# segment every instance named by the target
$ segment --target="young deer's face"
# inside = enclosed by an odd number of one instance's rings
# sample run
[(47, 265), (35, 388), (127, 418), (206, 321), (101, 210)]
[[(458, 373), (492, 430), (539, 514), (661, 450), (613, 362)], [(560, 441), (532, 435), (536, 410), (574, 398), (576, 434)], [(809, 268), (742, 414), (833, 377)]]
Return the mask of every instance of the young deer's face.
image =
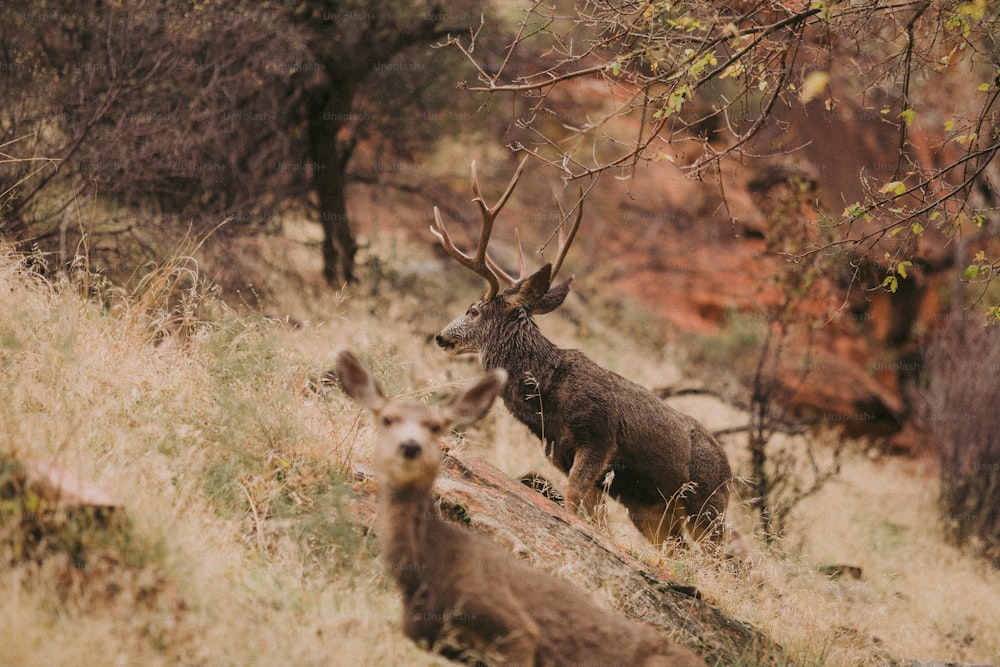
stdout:
[(342, 349), (337, 354), (337, 374), (347, 394), (360, 405), (370, 410), (375, 417), (376, 433), (373, 462), (381, 481), (395, 487), (431, 488), (441, 460), (441, 439), (450, 427), (470, 424), (483, 417), (506, 380), (506, 371), (493, 370), (440, 406), (428, 406), (415, 401), (386, 398), (370, 371), (351, 352)]
[(373, 454), (373, 462), (380, 475), (386, 476), (399, 486), (429, 486), (436, 475), (441, 459), (440, 441), (450, 425), (449, 420), (442, 414), (442, 410), (411, 401), (396, 400), (387, 402), (383, 408), (373, 412), (375, 418), (376, 436)]
[(466, 312), (447, 325), (435, 338), (437, 344), (453, 356), (481, 352), (485, 347), (503, 341), (520, 317), (516, 311), (523, 308), (533, 315), (550, 312), (562, 304), (568, 293), (571, 279), (550, 290), (551, 265), (547, 264), (538, 271), (487, 301), (479, 300), (472, 304)]

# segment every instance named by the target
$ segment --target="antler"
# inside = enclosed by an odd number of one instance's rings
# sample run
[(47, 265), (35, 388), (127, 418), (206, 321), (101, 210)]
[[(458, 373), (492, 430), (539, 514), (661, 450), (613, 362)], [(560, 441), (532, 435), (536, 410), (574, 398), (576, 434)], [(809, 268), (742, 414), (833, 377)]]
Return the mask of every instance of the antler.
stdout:
[[(445, 227), (438, 208), (434, 207), (435, 224), (431, 227), (431, 231), (451, 257), (486, 280), (490, 287), (482, 300), (488, 301), (495, 297), (499, 291), (499, 283), (501, 279), (512, 284), (515, 280), (498, 266), (494, 260), (488, 256), (487, 249), (496, 216), (508, 200), (522, 173), (527, 161), (525, 156), (515, 171), (504, 192), (493, 206), (487, 206), (478, 181), (475, 160), (471, 166), (471, 178), (474, 200), (479, 206), (483, 220), (475, 254), (471, 257), (459, 250), (452, 241)], [(519, 233), (517, 237), (519, 270), (524, 276), (524, 262), (520, 246)]]
[(562, 209), (561, 202), (559, 206), (562, 221), (560, 224), (558, 234), (558, 247), (555, 259), (552, 266), (550, 278), (553, 282), (559, 270), (571, 244), (572, 244), (582, 219), (584, 194), (581, 189), (580, 199), (577, 204), (577, 215), (568, 231), (566, 229), (565, 220), (566, 216)]

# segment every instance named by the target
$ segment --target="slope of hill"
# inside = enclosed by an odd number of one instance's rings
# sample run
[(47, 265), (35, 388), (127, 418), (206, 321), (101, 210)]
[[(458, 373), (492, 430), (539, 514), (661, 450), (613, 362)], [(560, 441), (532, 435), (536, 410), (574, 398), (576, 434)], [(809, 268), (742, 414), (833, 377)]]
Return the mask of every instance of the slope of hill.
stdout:
[[(349, 518), (350, 469), (368, 459), (369, 423), (338, 391), (320, 389), (337, 344), (347, 344), (365, 354), (389, 392), (430, 400), (478, 371), (476, 360), (452, 361), (435, 348), (429, 335), (465, 306), (480, 287), (404, 236), (369, 225), (362, 286), (337, 292), (323, 288), (318, 264), (301, 229), (292, 223), (284, 237), (240, 240), (203, 248), (196, 265), (184, 245), (128, 294), (94, 279), (66, 281), (42, 278), (8, 249), (0, 257), (0, 431), (2, 438), (0, 586), (8, 593), (0, 610), (0, 663), (7, 665), (131, 664), (194, 665), (443, 664), (410, 644), (399, 631), (399, 603), (377, 560), (378, 540), (360, 530)], [(713, 556), (694, 551), (669, 560), (632, 532), (615, 507), (605, 533), (641, 559), (697, 586), (714, 606), (762, 631), (784, 646), (795, 665), (877, 665), (908, 657), (986, 661), (1000, 655), (1000, 575), (944, 545), (937, 530), (934, 477), (919, 464), (868, 458), (859, 446), (849, 453), (842, 477), (797, 510), (780, 551), (752, 543), (760, 563), (747, 578)], [(51, 459), (100, 486), (122, 504), (122, 516), (81, 533), (73, 516), (55, 518), (47, 533), (24, 542), (20, 527), (39, 518), (7, 493), (27, 459)], [(597, 361), (651, 386), (682, 378), (664, 347), (652, 347), (626, 331), (628, 319), (612, 330), (598, 318), (583, 325), (571, 315), (596, 307), (592, 304), (544, 319), (543, 330), (561, 344), (580, 347)], [(454, 439), (456, 457), (482, 456), (513, 475), (547, 466), (536, 442), (501, 409), (494, 409), (480, 427)], [(713, 399), (686, 399), (682, 406), (716, 429), (740, 421), (743, 415)], [(216, 277), (223, 286), (240, 275), (243, 314), (226, 305), (203, 276)], [(860, 566), (861, 579), (835, 578), (815, 571), (821, 564)], [(746, 469), (739, 437), (725, 443), (739, 471)], [(597, 599), (614, 608), (622, 604), (606, 590), (596, 590)], [(743, 507), (736, 506), (733, 520), (750, 529)], [(550, 569), (570, 571), (579, 563), (548, 563)], [(395, 215), (385, 207), (373, 217)]]

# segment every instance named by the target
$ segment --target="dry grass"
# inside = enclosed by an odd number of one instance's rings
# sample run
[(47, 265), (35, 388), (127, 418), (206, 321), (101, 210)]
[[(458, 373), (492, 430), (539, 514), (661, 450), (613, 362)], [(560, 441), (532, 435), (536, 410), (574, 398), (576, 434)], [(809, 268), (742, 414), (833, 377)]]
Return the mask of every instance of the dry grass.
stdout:
[[(80, 299), (75, 284), (53, 284), (25, 270), (13, 254), (0, 254), (0, 453), (55, 458), (122, 499), (133, 529), (130, 549), (103, 578), (119, 587), (114, 595), (81, 588), (68, 592), (58, 583), (65, 563), (20, 564), (0, 570), (0, 665), (432, 665), (444, 662), (412, 646), (399, 630), (400, 605), (376, 558), (377, 541), (358, 532), (344, 519), (348, 459), (367, 459), (368, 421), (338, 393), (314, 391), (339, 343), (363, 352), (389, 392), (430, 399), (480, 371), (475, 360), (448, 360), (427, 337), (474, 297), (479, 286), (443, 271), (400, 239), (382, 233), (370, 253), (381, 256), (380, 268), (357, 289), (337, 294), (313, 286), (311, 301), (272, 301), (271, 310), (291, 312), (300, 327), (258, 315), (239, 315), (219, 304), (183, 311), (185, 301), (135, 293), (122, 308), (107, 310)], [(615, 508), (607, 530), (637, 554), (691, 580), (725, 612), (769, 632), (805, 665), (885, 664), (891, 656), (990, 661), (1000, 653), (1000, 575), (944, 545), (937, 530), (934, 476), (899, 462), (872, 462), (859, 453), (848, 458), (842, 480), (814, 498), (794, 516), (784, 553), (766, 553), (752, 576), (735, 575), (710, 554), (688, 553), (668, 562), (638, 536)], [(549, 315), (542, 327), (562, 344), (579, 346), (599, 361), (648, 385), (668, 384), (680, 376), (667, 358), (609, 340), (600, 326), (591, 326), (582, 340), (568, 321)], [(484, 455), (512, 474), (538, 469), (557, 478), (524, 428), (497, 409), (479, 427), (456, 441), (459, 456)], [(862, 566), (862, 581), (833, 581), (814, 571), (821, 562)], [(172, 262), (151, 286), (190, 278), (191, 264)], [(710, 421), (717, 405), (684, 406)]]

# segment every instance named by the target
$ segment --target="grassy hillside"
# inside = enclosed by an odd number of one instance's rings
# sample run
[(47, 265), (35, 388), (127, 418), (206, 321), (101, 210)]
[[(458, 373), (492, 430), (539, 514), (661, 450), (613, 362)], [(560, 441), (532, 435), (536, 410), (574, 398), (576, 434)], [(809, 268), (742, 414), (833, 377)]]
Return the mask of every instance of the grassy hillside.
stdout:
[[(178, 254), (128, 294), (86, 280), (60, 281), (39, 277), (7, 249), (0, 256), (0, 452), (6, 477), (27, 458), (51, 458), (104, 488), (124, 503), (128, 519), (98, 539), (84, 539), (70, 556), (56, 538), (29, 554), (8, 543), (17, 522), (7, 498), (0, 506), (0, 590), (0, 665), (432, 665), (445, 663), (413, 647), (399, 632), (399, 603), (377, 560), (378, 542), (347, 521), (351, 463), (368, 460), (369, 421), (336, 390), (324, 391), (319, 381), (339, 343), (355, 348), (371, 363), (387, 391), (429, 400), (479, 371), (476, 360), (451, 360), (435, 348), (429, 337), (478, 293), (480, 287), (389, 233), (374, 234), (362, 286), (338, 293), (267, 272), (265, 261), (255, 268), (275, 293), (257, 313), (237, 312), (226, 306), (196, 270), (197, 265)], [(934, 475), (917, 464), (869, 460), (858, 446), (849, 454), (842, 479), (809, 501), (794, 518), (782, 552), (753, 547), (762, 561), (750, 577), (735, 575), (711, 554), (687, 553), (669, 567), (687, 577), (726, 613), (760, 628), (786, 646), (801, 665), (876, 665), (904, 656), (989, 661), (1000, 656), (1000, 575), (944, 545), (937, 531)], [(680, 375), (665, 354), (617, 330), (613, 339), (597, 321), (584, 328), (554, 314), (541, 322), (548, 335), (647, 385), (668, 383)], [(538, 445), (500, 408), (454, 444), (457, 457), (483, 455), (512, 474), (545, 467)], [(613, 510), (608, 532), (647, 561), (664, 562)], [(718, 403), (702, 400), (682, 405), (713, 427), (740, 416)], [(864, 568), (860, 581), (832, 580), (815, 571), (822, 563), (846, 563)], [(742, 461), (738, 438), (726, 443), (735, 461)], [(597, 590), (596, 597), (612, 607), (616, 602)], [(302, 251), (286, 238), (288, 252)]]

